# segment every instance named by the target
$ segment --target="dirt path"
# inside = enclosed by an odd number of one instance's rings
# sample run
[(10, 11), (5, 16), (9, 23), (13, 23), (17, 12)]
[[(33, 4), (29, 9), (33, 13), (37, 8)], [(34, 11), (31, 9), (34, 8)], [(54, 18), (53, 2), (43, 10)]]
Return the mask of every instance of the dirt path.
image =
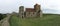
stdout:
[(0, 26), (10, 26), (9, 22), (8, 22), (11, 15), (8, 16), (2, 20), (0, 22)]

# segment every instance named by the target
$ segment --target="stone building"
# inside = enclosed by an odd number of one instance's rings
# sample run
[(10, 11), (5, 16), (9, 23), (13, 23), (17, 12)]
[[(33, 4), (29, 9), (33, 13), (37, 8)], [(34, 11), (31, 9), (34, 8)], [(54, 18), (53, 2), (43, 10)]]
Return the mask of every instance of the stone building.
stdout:
[(24, 10), (24, 6), (20, 6), (19, 9), (19, 16), (23, 18), (24, 17), (34, 17), (38, 16), (42, 17), (41, 5), (37, 4), (36, 5), (35, 3), (34, 8), (25, 8), (25, 12)]

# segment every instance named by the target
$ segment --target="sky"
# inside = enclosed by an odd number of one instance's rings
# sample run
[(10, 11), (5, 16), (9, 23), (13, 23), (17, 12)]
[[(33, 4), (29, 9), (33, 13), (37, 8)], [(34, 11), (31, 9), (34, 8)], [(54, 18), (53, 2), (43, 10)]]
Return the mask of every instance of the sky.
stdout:
[(60, 14), (60, 0), (0, 0), (0, 13), (10, 13), (15, 12), (19, 12), (19, 6), (24, 6), (25, 8), (29, 7), (27, 8), (33, 8), (36, 3), (40, 4), (41, 6), (41, 10), (42, 8), (43, 13), (49, 13)]

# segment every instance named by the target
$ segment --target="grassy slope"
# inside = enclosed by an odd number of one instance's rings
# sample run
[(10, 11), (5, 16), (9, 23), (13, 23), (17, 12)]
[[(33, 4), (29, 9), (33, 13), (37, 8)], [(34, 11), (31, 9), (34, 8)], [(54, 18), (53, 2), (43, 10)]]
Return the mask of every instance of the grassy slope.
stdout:
[(22, 21), (20, 18), (16, 17), (15, 16), (11, 17), (10, 22), (11, 26), (60, 26), (60, 16), (58, 15), (45, 15), (41, 18), (31, 18), (27, 19), (26, 17), (26, 19), (22, 19)]

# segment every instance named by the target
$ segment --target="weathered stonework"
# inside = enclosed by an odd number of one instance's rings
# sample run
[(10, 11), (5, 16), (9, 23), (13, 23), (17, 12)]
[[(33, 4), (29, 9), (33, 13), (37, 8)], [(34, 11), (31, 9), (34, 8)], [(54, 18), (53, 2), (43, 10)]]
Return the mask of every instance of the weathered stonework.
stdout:
[(19, 15), (21, 18), (26, 17), (34, 17), (38, 16), (42, 17), (42, 13), (41, 6), (37, 4), (36, 5), (35, 3), (34, 8), (26, 8), (25, 7), (26, 11), (24, 11), (24, 6), (20, 6), (19, 9)]
[(24, 6), (20, 6), (19, 9), (19, 17), (22, 17), (23, 19), (24, 15)]

